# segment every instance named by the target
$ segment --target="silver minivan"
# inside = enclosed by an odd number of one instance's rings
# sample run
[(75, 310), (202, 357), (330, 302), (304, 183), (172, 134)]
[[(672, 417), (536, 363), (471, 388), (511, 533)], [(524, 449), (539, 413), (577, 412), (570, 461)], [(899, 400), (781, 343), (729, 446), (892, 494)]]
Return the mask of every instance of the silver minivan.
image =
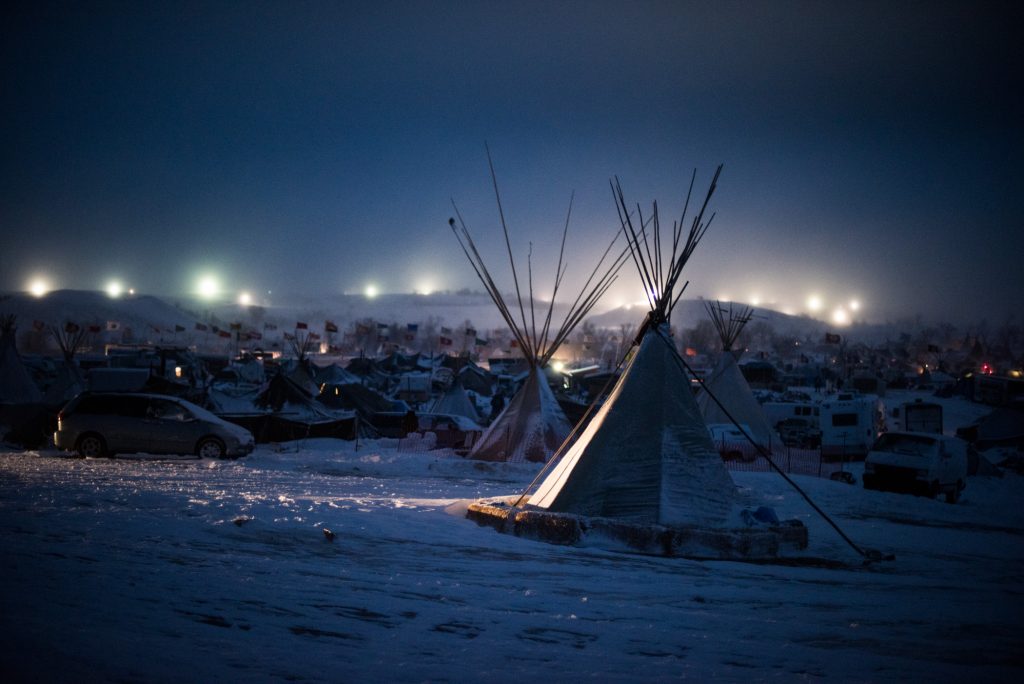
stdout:
[(179, 398), (155, 394), (129, 393), (104, 393), (85, 392), (74, 398), (60, 411), (54, 441), (57, 447), (87, 457), (113, 455), (117, 453), (194, 454), (200, 457), (227, 458), (243, 456), (251, 452), (255, 444), (253, 436), (248, 430), (228, 422), (192, 403)]

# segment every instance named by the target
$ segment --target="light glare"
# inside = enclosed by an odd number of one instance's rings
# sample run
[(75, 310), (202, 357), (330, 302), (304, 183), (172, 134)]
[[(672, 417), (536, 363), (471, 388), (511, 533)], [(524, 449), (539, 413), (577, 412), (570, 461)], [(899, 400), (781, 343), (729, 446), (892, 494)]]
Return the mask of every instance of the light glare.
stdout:
[(807, 307), (811, 312), (816, 312), (822, 309), (823, 305), (822, 298), (818, 295), (810, 295), (807, 300)]
[(239, 304), (243, 306), (247, 306), (251, 304), (252, 300), (251, 295), (247, 292), (240, 292), (238, 299)]
[(36, 278), (30, 282), (28, 290), (34, 297), (43, 297), (49, 290), (49, 284), (44, 280), (40, 278)]
[(220, 290), (218, 281), (212, 276), (203, 276), (198, 283), (198, 293), (202, 298), (211, 299), (217, 296)]
[(110, 281), (106, 287), (106, 291), (108, 295), (112, 298), (116, 298), (122, 295), (123, 289), (121, 284), (117, 281)]
[(369, 298), (373, 298), (377, 296), (378, 292), (378, 288), (374, 285), (366, 285), (365, 292), (365, 296)]

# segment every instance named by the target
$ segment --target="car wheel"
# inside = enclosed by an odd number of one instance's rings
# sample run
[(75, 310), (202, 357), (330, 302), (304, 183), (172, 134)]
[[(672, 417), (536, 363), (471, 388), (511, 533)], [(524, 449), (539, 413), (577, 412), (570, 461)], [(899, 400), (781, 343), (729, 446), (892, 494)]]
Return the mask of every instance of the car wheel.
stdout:
[(83, 457), (100, 457), (107, 454), (107, 449), (105, 441), (100, 435), (93, 433), (88, 433), (79, 437), (76, 446), (76, 452)]
[(225, 458), (226, 454), (226, 450), (223, 442), (216, 438), (203, 438), (198, 444), (196, 449), (196, 453), (199, 458)]

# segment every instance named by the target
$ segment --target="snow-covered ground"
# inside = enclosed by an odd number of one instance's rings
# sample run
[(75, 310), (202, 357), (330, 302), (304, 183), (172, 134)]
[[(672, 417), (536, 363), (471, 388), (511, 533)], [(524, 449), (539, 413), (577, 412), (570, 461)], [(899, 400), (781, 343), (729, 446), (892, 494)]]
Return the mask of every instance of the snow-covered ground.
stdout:
[(462, 500), (521, 491), (534, 476), (535, 468), (469, 462), (450, 456), (400, 452), (391, 443), (315, 441), (260, 448), (248, 458), (231, 462), (143, 457), (79, 460), (54, 452), (0, 453), (0, 669), (5, 680), (130, 681), (514, 682), (533, 676), (549, 682), (670, 680), (1019, 681), (1024, 675), (1024, 479), (972, 479), (958, 505), (805, 477), (795, 478), (858, 544), (896, 555), (896, 560), (868, 567), (777, 475), (734, 472), (734, 478), (752, 503), (771, 504), (782, 517), (799, 517), (811, 528), (808, 555), (840, 561), (845, 567), (799, 567), (647, 557), (608, 549), (559, 547), (503, 535), (459, 517)]

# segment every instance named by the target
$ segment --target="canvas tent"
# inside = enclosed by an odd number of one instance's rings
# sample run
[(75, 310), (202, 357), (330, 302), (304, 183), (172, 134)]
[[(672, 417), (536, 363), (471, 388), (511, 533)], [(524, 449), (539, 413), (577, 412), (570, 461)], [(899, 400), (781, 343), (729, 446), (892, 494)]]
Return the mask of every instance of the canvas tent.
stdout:
[[(493, 279), (476, 246), (457, 207), (455, 211), (458, 221), (451, 217), (449, 224), (472, 267), (508, 326), (528, 368), (526, 380), (498, 417), (493, 421), (469, 454), (469, 458), (491, 461), (518, 461), (546, 462), (564, 443), (572, 428), (547, 383), (543, 370), (563, 342), (588, 313), (611, 284), (629, 252), (624, 250), (606, 264), (615, 240), (607, 248), (568, 310), (560, 326), (553, 326), (552, 315), (566, 269), (565, 246), (572, 206), (571, 200), (562, 236), (551, 299), (545, 311), (536, 311), (531, 260), (527, 259), (527, 278), (522, 278), (516, 267), (495, 174), (488, 154), (491, 174), (514, 285), (516, 314)], [(526, 286), (526, 304), (520, 284), (521, 280)]]
[(738, 423), (763, 447), (770, 447), (773, 441), (773, 431), (761, 407), (738, 365), (738, 360), (742, 350), (734, 349), (735, 343), (743, 328), (752, 316), (752, 310), (746, 307), (735, 311), (731, 303), (727, 309), (718, 302), (713, 303), (707, 302), (706, 307), (722, 342), (722, 352), (714, 369), (705, 379), (697, 396), (697, 403), (705, 422), (710, 425)]
[(41, 402), (43, 398), (42, 394), (22, 360), (16, 346), (16, 326), (14, 316), (3, 316), (0, 320), (0, 404), (13, 405), (21, 405), (34, 404)]
[(475, 423), (479, 424), (481, 420), (477, 407), (469, 397), (458, 376), (456, 376), (443, 394), (439, 396), (431, 407), (429, 412), (446, 414), (465, 417), (470, 419)]
[(624, 233), (649, 298), (650, 310), (637, 338), (638, 345), (609, 396), (574, 444), (569, 448), (529, 498), (529, 506), (553, 512), (612, 518), (636, 523), (666, 525), (722, 525), (732, 508), (735, 487), (720, 457), (713, 446), (670, 335), (669, 316), (684, 286), (680, 281), (682, 269), (708, 227), (702, 218), (718, 177), (717, 171), (701, 210), (694, 219), (686, 241), (682, 242), (682, 218), (674, 229), (672, 250), (661, 250), (657, 207), (650, 219), (654, 240), (648, 240), (645, 223), (635, 230), (618, 184), (615, 188)]

